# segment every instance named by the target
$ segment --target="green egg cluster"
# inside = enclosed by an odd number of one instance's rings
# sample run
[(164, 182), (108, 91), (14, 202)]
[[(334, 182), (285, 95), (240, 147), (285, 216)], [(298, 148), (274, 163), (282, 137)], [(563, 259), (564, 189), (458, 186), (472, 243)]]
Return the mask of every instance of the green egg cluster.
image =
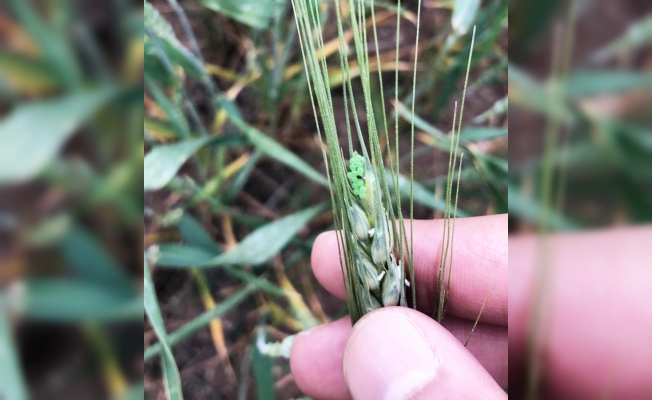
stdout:
[(353, 189), (353, 193), (361, 199), (364, 199), (366, 196), (367, 188), (365, 187), (364, 176), (365, 175), (364, 168), (364, 157), (363, 157), (357, 153), (353, 153), (355, 154), (351, 157), (349, 166), (350, 170), (347, 175), (351, 183)]

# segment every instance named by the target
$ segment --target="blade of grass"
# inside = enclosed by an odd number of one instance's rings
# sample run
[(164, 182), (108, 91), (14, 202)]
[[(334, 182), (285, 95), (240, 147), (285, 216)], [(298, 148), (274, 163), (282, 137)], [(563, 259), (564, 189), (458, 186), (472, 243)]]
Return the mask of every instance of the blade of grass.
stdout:
[(522, 70), (516, 66), (509, 64), (509, 101), (513, 104), (543, 115), (549, 118), (553, 118), (568, 123), (572, 123), (576, 118), (572, 109), (560, 106), (555, 103), (556, 100), (551, 99), (545, 88)]
[(237, 396), (237, 400), (245, 400), (249, 399), (248, 394), (251, 371), (252, 358), (252, 350), (249, 346), (245, 351), (242, 361), (240, 365), (239, 376), (239, 380)]
[(119, 400), (144, 400), (144, 394), (145, 390), (144, 385), (144, 381), (142, 382), (131, 385), (125, 394), (116, 398)]
[(189, 138), (191, 135), (190, 129), (188, 123), (182, 110), (167, 97), (161, 87), (149, 76), (145, 76), (145, 86), (157, 104), (165, 113), (168, 119), (169, 123), (173, 126), (176, 136), (183, 138)]
[(293, 291), (289, 291), (271, 283), (268, 279), (257, 277), (241, 268), (229, 267), (225, 267), (226, 271), (231, 275), (245, 282), (255, 286), (255, 287), (263, 292), (273, 296), (290, 298), (298, 296), (302, 296), (298, 293)]
[(50, 28), (38, 14), (31, 0), (11, 0), (11, 6), (22, 26), (29, 32), (31, 36), (37, 43), (46, 60), (57, 74), (60, 81), (67, 87), (73, 89), (79, 88), (81, 84), (81, 71), (74, 52), (67, 38), (61, 36), (55, 30)]
[[(218, 304), (212, 310), (204, 312), (199, 316), (188, 322), (178, 329), (170, 334), (168, 342), (170, 347), (172, 347), (204, 328), (216, 317), (220, 317), (235, 307), (257, 289), (255, 285), (247, 285), (245, 288)], [(154, 357), (161, 354), (164, 346), (160, 343), (156, 343), (145, 350), (144, 357), (145, 361), (148, 361)]]
[(263, 154), (260, 150), (256, 150), (246, 163), (237, 173), (231, 182), (223, 197), (226, 204), (231, 204), (242, 190)]
[(40, 60), (0, 48), (0, 71), (4, 80), (6, 80), (10, 87), (20, 92), (26, 91), (31, 93), (36, 92), (40, 93), (50, 91), (59, 88), (60, 84), (55, 73), (50, 69), (48, 64)]
[(153, 263), (160, 267), (193, 267), (204, 263), (215, 258), (217, 256), (215, 252), (209, 251), (203, 248), (184, 244), (174, 243), (162, 243), (154, 245), (149, 255)]
[[(213, 253), (218, 254), (221, 250), (218, 245), (204, 229), (201, 225), (199, 221), (185, 211), (177, 226), (181, 234), (187, 243)], [(214, 346), (218, 354), (230, 380), (235, 383), (236, 377), (230, 362), (223, 329), (222, 320), (218, 317), (209, 322), (209, 327)], [(198, 290), (206, 311), (212, 310), (217, 305), (211, 293), (206, 277), (200, 270), (193, 268), (191, 272), (197, 283)]]
[(39, 174), (56, 156), (65, 143), (85, 121), (89, 118), (117, 92), (112, 88), (101, 88), (93, 90), (66, 95), (52, 100), (45, 100), (16, 107), (9, 115), (0, 122), (0, 156), (0, 184), (17, 183), (25, 182)]
[(561, 83), (564, 87), (564, 92), (566, 96), (573, 98), (621, 92), (631, 90), (650, 90), (652, 87), (652, 73), (648, 72), (618, 71), (620, 70), (601, 70), (599, 71), (576, 71)]
[(276, 141), (245, 122), (242, 118), (240, 112), (232, 101), (223, 96), (220, 96), (219, 102), (226, 111), (232, 123), (242, 130), (242, 131), (256, 148), (266, 155), (288, 166), (307, 177), (324, 186), (329, 185), (325, 177), (295, 154), (288, 150)]
[(17, 353), (9, 319), (7, 313), (6, 303), (4, 293), (0, 293), (0, 397), (7, 399), (24, 400), (28, 400), (28, 390), (22, 372), (22, 366)]
[(207, 231), (206, 231), (198, 220), (187, 212), (184, 213), (177, 226), (181, 234), (186, 242), (194, 246), (200, 247), (209, 252), (219, 253), (221, 249), (217, 243)]
[(144, 308), (150, 322), (156, 334), (159, 339), (159, 343), (162, 348), (162, 363), (166, 395), (167, 399), (172, 400), (183, 399), (180, 374), (173, 355), (170, 342), (160, 310), (159, 305), (151, 275), (146, 258), (144, 261)]
[(209, 137), (200, 138), (184, 140), (173, 144), (157, 146), (152, 149), (144, 158), (144, 191), (160, 189), (167, 185), (184, 163), (203, 146), (215, 138)]
[(461, 36), (466, 34), (472, 26), (476, 18), (481, 2), (481, 0), (455, 0), (453, 12), (451, 19), (451, 24), (453, 29), (457, 35)]
[[(258, 399), (263, 400), (274, 400), (276, 397), (275, 384), (275, 378), (273, 372), (273, 367), (274, 365), (272, 357), (260, 353), (257, 345), (256, 347), (255, 342), (252, 343), (253, 351), (253, 373), (257, 391)], [(259, 327), (258, 329), (263, 329)]]
[[(163, 18), (155, 7), (148, 2), (144, 2), (144, 26), (157, 36), (161, 41), (163, 45), (163, 50), (174, 63), (183, 67), (186, 72), (190, 75), (197, 78), (202, 78), (206, 73), (204, 69), (203, 64), (196, 56), (180, 43), (168, 21)], [(145, 50), (146, 54), (157, 57), (161, 57), (163, 55), (158, 53), (155, 46), (147, 46), (151, 43), (145, 42)], [(147, 35), (147, 39), (151, 41), (150, 35)]]
[(149, 143), (153, 141), (158, 142), (166, 142), (176, 138), (178, 135), (175, 130), (174, 126), (168, 121), (160, 119), (144, 116), (144, 128), (146, 132), (145, 141)]
[(630, 23), (626, 31), (620, 36), (612, 41), (592, 55), (591, 58), (597, 62), (604, 62), (620, 54), (648, 45), (652, 42), (652, 16), (648, 15), (635, 22)]
[(198, 0), (199, 3), (212, 10), (225, 15), (253, 28), (262, 30), (267, 28), (273, 15), (278, 12), (278, 8), (283, 8), (284, 2), (280, 1), (271, 1), (261, 2), (257, 0)]
[(207, 267), (221, 265), (256, 265), (264, 263), (268, 261), (284, 247), (298, 232), (305, 224), (325, 209), (326, 204), (321, 204), (293, 214), (268, 224), (254, 231), (242, 240), (237, 247), (214, 258), (197, 265), (199, 267)]
[[(417, 182), (413, 182), (412, 190), (410, 190), (410, 183), (409, 179), (403, 175), (399, 175), (398, 180), (400, 194), (404, 197), (409, 198), (411, 195), (415, 202), (421, 204), (438, 211), (444, 211), (446, 207), (446, 203), (441, 199), (434, 196), (433, 193)], [(459, 210), (459, 217), (466, 217), (471, 215), (465, 211)], [(393, 187), (393, 182), (391, 186)]]
[(70, 230), (61, 243), (61, 248), (70, 268), (86, 281), (96, 284), (126, 295), (131, 296), (136, 294), (135, 286), (132, 282), (130, 277), (125, 273), (125, 268), (118, 264), (115, 260), (87, 230), (77, 226)]
[(285, 274), (284, 267), (279, 258), (277, 258), (274, 264), (278, 282), (287, 295), (289, 303), (289, 310), (299, 323), (301, 330), (306, 330), (320, 325), (320, 321), (315, 317), (305, 302), (301, 294), (299, 294)]
[(467, 127), (462, 130), (460, 134), (460, 141), (463, 142), (472, 141), (487, 140), (494, 139), (500, 137), (507, 136), (508, 132), (507, 128), (478, 127)]
[[(536, 222), (541, 212), (541, 206), (540, 201), (524, 194), (521, 191), (515, 184), (509, 183), (508, 195), (509, 213), (531, 222)], [(579, 229), (581, 225), (568, 217), (553, 210), (549, 210), (546, 223), (551, 230), (570, 231)]]
[(111, 398), (118, 398), (127, 392), (127, 381), (120, 367), (115, 350), (107, 331), (102, 326), (93, 323), (84, 325), (84, 332), (89, 341), (92, 345), (97, 355), (98, 362), (102, 371), (103, 378)]
[(118, 292), (93, 284), (77, 280), (69, 280), (50, 278), (34, 278), (24, 282), (24, 285), (16, 298), (11, 298), (15, 303), (16, 311), (26, 318), (42, 321), (64, 322), (136, 320), (142, 316), (142, 298), (138, 296), (125, 297), (124, 293)]
[[(222, 320), (218, 316), (209, 322), (209, 328), (214, 347), (229, 378), (235, 383), (236, 378), (235, 373), (229, 359), (228, 351), (224, 335)], [(197, 283), (199, 294), (204, 305), (205, 310), (209, 311), (215, 308), (216, 304), (214, 299), (210, 292), (207, 280), (204, 274), (199, 269), (193, 269), (192, 274)]]

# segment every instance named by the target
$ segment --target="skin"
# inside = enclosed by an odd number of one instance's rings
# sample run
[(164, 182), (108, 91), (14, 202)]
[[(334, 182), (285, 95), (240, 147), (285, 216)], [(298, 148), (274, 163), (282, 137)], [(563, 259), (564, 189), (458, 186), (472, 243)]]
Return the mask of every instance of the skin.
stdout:
[[(307, 395), (317, 399), (392, 399), (469, 398), (502, 399), (507, 397), (501, 387), (507, 387), (507, 308), (507, 215), (458, 219), (455, 230), (454, 262), (448, 315), (442, 327), (431, 318), (433, 308), (442, 237), (443, 220), (414, 221), (414, 256), (418, 311), (399, 307), (387, 307), (368, 314), (352, 328), (347, 317), (298, 335), (294, 343), (290, 361), (295, 381)], [(335, 234), (330, 232), (318, 236), (313, 249), (312, 264), (316, 277), (325, 288), (338, 297), (346, 298), (339, 261), (332, 254), (338, 254)], [(466, 349), (463, 345), (486, 297), (486, 304), (477, 327)]]
[[(647, 345), (652, 334), (652, 259), (650, 251), (652, 226), (616, 228), (593, 232), (551, 235), (544, 240), (533, 235), (510, 236), (507, 253), (507, 216), (458, 219), (456, 229), (450, 311), (442, 327), (425, 315), (431, 315), (442, 228), (441, 221), (417, 221), (414, 225), (415, 261), (419, 312), (404, 308), (386, 308), (369, 313), (352, 328), (348, 319), (339, 320), (297, 336), (291, 356), (291, 365), (296, 382), (307, 395), (317, 399), (355, 399), (506, 398), (498, 387), (507, 387), (508, 374), (512, 384), (509, 392), (517, 398), (522, 398), (525, 379), (528, 330), (535, 306), (536, 285), (543, 285), (542, 318), (539, 327), (541, 340), (536, 347), (541, 363), (540, 391), (543, 399), (639, 399), (652, 398), (652, 346)], [(344, 291), (333, 233), (328, 233), (319, 237), (313, 250), (313, 268), (318, 279), (332, 293), (344, 299)], [(479, 324), (467, 348), (461, 346), (487, 292), (489, 296)], [(403, 379), (402, 373), (423, 365), (436, 372), (420, 380)], [(549, 269), (544, 280), (536, 272), (542, 266)], [(435, 364), (427, 354), (435, 354)], [(509, 351), (509, 374), (506, 368)]]
[(652, 348), (649, 344), (652, 337), (652, 226), (613, 228), (592, 232), (552, 235), (545, 242), (533, 235), (509, 237), (509, 351), (510, 379), (513, 383), (510, 393), (519, 394), (524, 380), (526, 345), (529, 323), (534, 305), (535, 283), (542, 284), (535, 271), (541, 264), (536, 260), (544, 260), (548, 272), (540, 332), (544, 333), (537, 347), (542, 361), (540, 386), (546, 399), (652, 399)]

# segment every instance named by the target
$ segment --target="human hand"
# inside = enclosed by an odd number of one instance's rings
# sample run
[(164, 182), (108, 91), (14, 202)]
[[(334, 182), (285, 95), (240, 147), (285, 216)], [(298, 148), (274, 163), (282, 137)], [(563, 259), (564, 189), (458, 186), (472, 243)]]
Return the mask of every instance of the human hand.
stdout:
[(545, 333), (537, 347), (537, 352), (541, 361), (541, 389), (544, 398), (559, 399), (592, 399), (603, 398), (626, 399), (652, 399), (652, 348), (649, 344), (652, 337), (652, 259), (650, 251), (652, 226), (611, 228), (599, 231), (550, 235), (542, 254), (540, 238), (534, 235), (520, 235), (509, 238), (509, 375), (512, 382), (510, 393), (519, 396), (525, 384), (526, 346), (528, 338), (528, 326), (534, 305), (533, 298), (534, 286), (543, 284), (535, 279), (538, 261), (544, 253), (546, 261), (543, 267), (549, 268), (544, 301), (542, 308), (539, 332)]
[[(507, 253), (507, 215), (457, 219), (455, 231), (450, 301), (443, 327), (427, 315), (432, 315), (442, 236), (443, 220), (414, 221), (414, 259), (418, 309), (426, 314), (403, 307), (389, 307), (377, 310), (365, 316), (352, 328), (347, 317), (298, 335), (294, 342), (290, 362), (295, 381), (304, 393), (318, 399), (392, 399), (469, 398), (502, 399), (507, 397), (501, 387), (507, 387)], [(345, 298), (345, 291), (339, 262), (336, 238), (332, 231), (318, 236), (313, 248), (312, 264), (315, 275), (324, 287), (338, 297)], [(477, 327), (467, 347), (463, 346), (486, 297), (486, 304)], [(409, 223), (406, 229), (409, 236)]]

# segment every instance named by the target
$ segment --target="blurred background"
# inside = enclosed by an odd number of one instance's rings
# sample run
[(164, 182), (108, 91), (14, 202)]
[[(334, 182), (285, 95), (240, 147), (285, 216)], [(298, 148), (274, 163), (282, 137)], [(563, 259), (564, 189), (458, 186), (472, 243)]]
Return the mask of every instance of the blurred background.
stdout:
[[(176, 398), (179, 389), (187, 399), (289, 399), (303, 396), (294, 383), (287, 360), (269, 358), (265, 343), (278, 342), (291, 335), (347, 314), (346, 305), (320, 287), (310, 269), (310, 250), (316, 235), (333, 227), (323, 163), (290, 1), (220, 0), (177, 1), (156, 0), (145, 2), (145, 163), (145, 295), (147, 319), (145, 325), (145, 390), (149, 398)], [(484, 215), (507, 212), (507, 1), (423, 1), (417, 72), (414, 215), (421, 219), (443, 216), (444, 188), (448, 165), (448, 133), (452, 126), (454, 103), (460, 101), (474, 23), (477, 28), (460, 148), (466, 153), (462, 175), (458, 216)], [(384, 102), (391, 128), (398, 117), (401, 149), (401, 194), (409, 196), (411, 93), (415, 49), (417, 1), (403, 1), (399, 10), (394, 2), (374, 2), (384, 93), (384, 100), (375, 75), (371, 81), (377, 116)], [(346, 141), (340, 64), (333, 1), (321, 1), (320, 5), (331, 89), (341, 136)], [(359, 117), (366, 122), (351, 33), (345, 25), (344, 40), (351, 46), (349, 57)], [(394, 67), (399, 68), (398, 114), (393, 113)], [(369, 49), (374, 49), (370, 4), (367, 0)], [(396, 39), (401, 47), (399, 65), (394, 62)], [(396, 37), (396, 14), (401, 16), (401, 33)], [(340, 1), (345, 20), (348, 16), (348, 1)]]
[(143, 398), (143, 344), (140, 338), (143, 327), (142, 266), (142, 183), (143, 11), (141, 2), (119, 0), (102, 1), (68, 0), (59, 1), (9, 0), (0, 2), (0, 398), (8, 400), (37, 399), (128, 399)]
[[(554, 195), (546, 224), (552, 229), (564, 231), (652, 221), (652, 130), (652, 62), (650, 50), (652, 43), (652, 5), (647, 1), (574, 1), (568, 2), (514, 1), (510, 6), (509, 84), (510, 100), (514, 112), (510, 116), (511, 127), (517, 134), (510, 136), (509, 207), (512, 233), (530, 229), (537, 221), (544, 194), (541, 187), (544, 167), (549, 165), (554, 175)], [(552, 147), (549, 158), (543, 156), (547, 144)]]
[[(652, 220), (652, 47), (652, 2), (642, 0), (532, 1), (509, 1), (509, 99), (511, 107), (509, 144), (510, 286), (510, 394), (519, 398), (646, 398), (652, 395), (649, 370), (636, 368), (638, 355), (645, 354), (633, 348), (646, 345), (633, 338), (652, 334), (652, 310), (638, 305), (650, 304), (652, 261), (642, 243), (649, 242), (649, 225)], [(565, 291), (570, 283), (576, 285), (572, 293)], [(600, 260), (610, 260), (610, 266), (603, 266)], [(567, 377), (563, 388), (561, 375)], [(631, 372), (624, 377), (622, 368)]]

